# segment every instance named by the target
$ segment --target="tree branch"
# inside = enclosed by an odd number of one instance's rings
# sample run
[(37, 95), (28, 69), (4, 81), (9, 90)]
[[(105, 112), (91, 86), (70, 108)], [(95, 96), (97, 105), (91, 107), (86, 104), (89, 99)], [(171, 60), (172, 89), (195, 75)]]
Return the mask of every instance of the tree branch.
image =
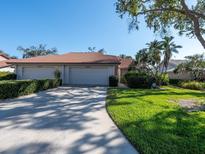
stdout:
[(201, 44), (204, 48), (205, 50), (205, 40), (202, 35), (201, 32), (199, 20), (199, 18), (198, 18), (191, 13), (190, 14), (189, 9), (184, 0), (181, 0), (181, 3), (183, 7), (186, 12), (187, 16), (188, 16), (192, 19), (194, 26), (194, 32), (198, 40), (199, 40)]
[[(155, 12), (167, 11), (176, 12), (180, 13), (184, 15), (187, 15), (185, 10), (181, 10), (173, 8), (159, 8), (155, 9), (152, 9), (144, 11), (137, 13), (137, 15), (146, 14), (146, 13)], [(197, 16), (199, 18), (201, 18), (205, 20), (205, 15), (202, 14), (194, 11), (192, 10), (188, 10), (191, 14)]]
[(156, 12), (169, 11), (176, 12), (186, 15), (185, 11), (177, 9), (171, 8), (156, 8), (158, 9), (153, 9), (147, 10), (137, 13), (137, 15), (139, 15), (148, 13), (152, 12)]

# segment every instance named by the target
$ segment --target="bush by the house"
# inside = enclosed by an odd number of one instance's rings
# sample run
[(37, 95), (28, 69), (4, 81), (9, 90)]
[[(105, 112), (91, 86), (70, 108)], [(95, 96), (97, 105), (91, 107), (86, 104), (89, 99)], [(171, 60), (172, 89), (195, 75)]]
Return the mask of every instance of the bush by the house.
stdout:
[(55, 79), (60, 79), (61, 77), (61, 72), (58, 70), (57, 69), (54, 73)]
[(168, 85), (169, 83), (169, 79), (170, 81), (168, 74), (162, 74), (161, 78), (160, 76), (161, 80), (160, 78), (161, 82), (161, 85)]
[(125, 78), (127, 82), (128, 87), (133, 88), (150, 88), (155, 81), (155, 79), (153, 77), (146, 73), (136, 72), (127, 72), (129, 73), (125, 74)]
[(118, 78), (115, 76), (110, 76), (109, 79), (109, 86), (112, 87), (117, 87), (118, 85)]
[(16, 74), (8, 72), (0, 72), (0, 81), (5, 80), (15, 80), (16, 78)]
[(45, 80), (25, 80), (13, 81), (15, 80), (7, 81), (0, 81), (0, 99), (12, 98), (20, 96), (26, 95), (40, 91), (48, 89), (57, 87), (61, 85), (61, 80), (55, 79), (53, 80), (47, 79)]
[(205, 82), (191, 81), (184, 81), (186, 82), (182, 82), (178, 85), (183, 88), (197, 90), (201, 90), (205, 89)]
[(169, 79), (169, 84), (174, 85), (179, 85), (180, 83), (185, 81), (186, 80), (178, 79)]

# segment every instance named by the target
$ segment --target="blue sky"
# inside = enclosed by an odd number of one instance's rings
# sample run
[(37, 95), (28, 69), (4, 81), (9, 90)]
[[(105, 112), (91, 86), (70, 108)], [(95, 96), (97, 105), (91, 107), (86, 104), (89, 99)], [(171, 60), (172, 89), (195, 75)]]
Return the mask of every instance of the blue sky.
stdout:
[[(20, 57), (23, 54), (16, 50), (18, 46), (28, 47), (32, 45), (46, 44), (48, 48), (56, 47), (60, 53), (75, 51), (87, 51), (89, 46), (99, 49), (104, 48), (108, 54), (112, 54), (116, 55), (123, 54), (134, 56), (138, 50), (144, 47), (146, 43), (160, 37), (145, 27), (147, 26), (142, 23), (139, 31), (128, 32), (128, 20), (119, 18), (118, 14), (115, 13), (115, 5), (114, 7), (115, 0), (1, 0), (0, 7), (0, 17), (1, 21), (0, 28), (0, 49), (5, 51), (10, 54)], [(180, 49), (180, 53), (174, 56), (177, 59), (182, 58), (187, 55), (204, 52), (204, 50), (198, 41), (194, 39), (189, 39), (185, 37), (180, 37), (173, 35), (176, 37), (175, 42), (183, 46), (183, 49)]]

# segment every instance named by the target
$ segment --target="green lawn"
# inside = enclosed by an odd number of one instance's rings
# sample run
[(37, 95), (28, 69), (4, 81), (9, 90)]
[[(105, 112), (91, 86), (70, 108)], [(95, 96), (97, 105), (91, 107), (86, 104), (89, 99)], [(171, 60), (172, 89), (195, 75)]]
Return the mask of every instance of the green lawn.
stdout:
[(202, 101), (205, 100), (205, 92), (199, 91), (180, 89), (168, 87), (164, 87), (166, 90), (154, 90), (146, 89), (148, 90), (140, 89), (109, 89), (108, 92), (107, 105), (107, 109), (110, 115), (125, 135), (136, 148), (139, 152), (147, 154), (170, 154), (192, 154), (205, 153), (205, 112), (188, 112), (180, 107), (176, 102), (177, 100), (186, 99), (193, 99)]

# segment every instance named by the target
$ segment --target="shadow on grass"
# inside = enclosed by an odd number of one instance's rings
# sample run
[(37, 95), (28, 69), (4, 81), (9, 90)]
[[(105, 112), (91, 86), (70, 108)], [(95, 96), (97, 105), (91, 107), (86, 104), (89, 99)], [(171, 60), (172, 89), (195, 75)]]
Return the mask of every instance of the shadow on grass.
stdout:
[(171, 153), (169, 154), (175, 153), (202, 154), (205, 150), (205, 131), (204, 127), (205, 123), (205, 119), (196, 114), (190, 115), (186, 113), (180, 109), (176, 110), (167, 112), (161, 112), (157, 114), (151, 118), (138, 120), (128, 123), (119, 126), (132, 143), (143, 153), (165, 153), (163, 154)]
[(196, 97), (201, 98), (205, 97), (205, 92), (203, 91), (189, 90), (177, 88), (174, 89), (176, 90), (171, 89), (167, 88), (169, 89), (123, 89), (111, 88), (113, 89), (109, 89), (109, 94), (111, 95), (107, 98), (121, 99), (119, 98), (130, 98), (137, 97), (135, 98), (146, 96), (154, 96), (159, 95), (168, 96), (172, 96), (176, 95), (177, 96), (188, 95)]
[[(120, 108), (119, 104), (120, 105), (124, 105), (123, 108), (127, 108), (125, 112), (133, 112), (129, 114), (133, 116), (130, 121), (129, 116), (123, 118), (118, 121), (114, 118), (121, 114), (126, 114), (124, 113), (115, 113), (115, 117), (113, 117), (119, 127), (135, 147), (142, 153), (148, 154), (152, 153), (171, 154), (175, 153), (178, 154), (182, 153), (193, 154), (204, 154), (205, 150), (205, 113), (203, 112), (188, 113), (184, 110), (176, 106), (176, 107), (163, 105), (163, 103), (156, 103), (156, 104), (151, 101), (143, 99), (143, 96), (155, 95), (159, 96), (160, 95), (169, 98), (169, 96), (175, 96), (190, 95), (196, 97), (203, 98), (205, 97), (205, 93), (201, 91), (196, 91), (176, 89), (157, 90), (131, 89), (109, 89), (110, 97), (108, 97), (109, 102), (110, 100), (109, 106), (115, 106)], [(134, 105), (137, 103), (141, 110), (139, 114), (135, 113), (138, 111), (133, 108), (126, 105)], [(123, 98), (133, 98), (138, 100), (135, 102), (126, 102), (127, 99)], [(152, 110), (152, 108), (157, 106), (164, 107), (157, 110)], [(142, 106), (148, 103), (146, 107), (146, 113), (144, 109), (140, 104), (143, 100)], [(152, 113), (152, 114), (149, 113), (149, 106)], [(112, 108), (110, 108), (108, 112), (112, 112)], [(118, 109), (114, 107), (115, 111)]]

